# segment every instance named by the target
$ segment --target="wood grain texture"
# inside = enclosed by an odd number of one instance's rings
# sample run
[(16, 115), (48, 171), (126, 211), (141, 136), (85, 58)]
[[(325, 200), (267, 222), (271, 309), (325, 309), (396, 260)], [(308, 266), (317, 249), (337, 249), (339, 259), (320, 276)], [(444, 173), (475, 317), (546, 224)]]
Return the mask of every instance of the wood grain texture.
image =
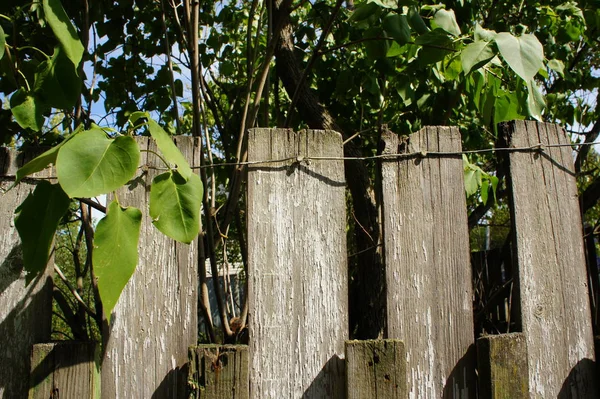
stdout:
[(477, 340), (478, 375), (479, 381), (479, 398), (484, 399), (529, 399), (529, 386), (526, 337), (521, 333), (509, 333), (511, 334), (490, 335), (482, 337)]
[[(14, 211), (35, 187), (36, 179), (27, 179), (7, 193), (0, 193), (0, 359), (0, 398), (4, 399), (23, 398), (27, 397), (29, 381), (31, 346), (35, 343), (47, 341), (50, 337), (52, 302), (52, 284), (51, 277), (53, 260), (51, 258), (45, 272), (27, 286), (25, 284), (25, 273), (23, 269), (20, 240), (14, 224)], [(0, 146), (0, 187), (2, 191), (11, 186), (17, 169), (37, 154), (18, 154), (12, 150)], [(55, 175), (53, 170), (49, 169), (32, 176), (36, 178), (49, 178)]]
[(82, 342), (64, 341), (60, 342), (33, 345), (31, 359), (31, 370), (29, 399), (67, 398), (88, 399), (100, 399), (100, 361), (99, 345), (92, 342)]
[(249, 391), (248, 345), (199, 345), (189, 348), (189, 376), (188, 380), (195, 398), (202, 399), (249, 399)]
[[(102, 397), (107, 399), (152, 398), (186, 398), (186, 390), (188, 347), (197, 343), (197, 240), (188, 245), (177, 243), (154, 228), (148, 213), (148, 203), (151, 181), (157, 175), (165, 172), (165, 166), (154, 154), (142, 152), (137, 176), (130, 182), (128, 187), (117, 191), (121, 206), (134, 206), (140, 208), (144, 214), (140, 234), (138, 267), (124, 290), (113, 312), (109, 335), (102, 367)], [(200, 142), (197, 138), (180, 136), (175, 139), (177, 146), (192, 166), (199, 166)], [(159, 152), (153, 141), (146, 137), (137, 138), (140, 149)]]
[[(459, 398), (473, 397), (473, 376), (474, 372), (473, 343), (472, 286), (462, 160), (460, 156), (416, 156), (411, 158), (382, 162), (384, 240), (387, 271), (387, 337), (403, 340), (406, 346), (408, 365), (408, 389), (410, 398)], [(384, 153), (393, 154), (400, 150), (408, 153), (433, 151), (452, 152), (461, 151), (461, 138), (457, 128), (428, 127), (411, 135), (399, 150), (398, 136), (386, 133)]]
[[(596, 398), (598, 394), (595, 382), (594, 350), (581, 223), (574, 172), (572, 151), (570, 147), (546, 148), (541, 152), (514, 152), (509, 155), (517, 267), (522, 329), (527, 339), (530, 389), (533, 397)], [(570, 144), (566, 134), (558, 125), (518, 121), (503, 125), (503, 129), (510, 147), (526, 147), (540, 144)]]
[[(344, 355), (344, 342), (348, 337), (348, 319), (345, 190), (343, 161), (313, 161), (306, 162), (284, 162), (253, 165), (248, 170), (248, 230), (250, 367), (251, 397), (256, 399), (275, 398), (343, 398), (345, 394)], [(296, 133), (285, 129), (253, 129), (248, 133), (248, 161), (278, 160), (284, 158), (302, 156), (343, 156), (341, 136), (337, 132), (309, 130)]]
[(407, 397), (406, 352), (403, 341), (388, 339), (382, 340), (346, 341), (347, 399), (394, 399)]

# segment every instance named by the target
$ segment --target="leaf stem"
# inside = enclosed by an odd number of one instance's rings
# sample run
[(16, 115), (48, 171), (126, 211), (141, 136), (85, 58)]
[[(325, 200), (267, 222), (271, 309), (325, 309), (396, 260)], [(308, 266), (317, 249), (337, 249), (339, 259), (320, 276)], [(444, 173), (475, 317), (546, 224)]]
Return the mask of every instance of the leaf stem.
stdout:
[(0, 14), (0, 18), (3, 18), (11, 22), (12, 22), (12, 19), (9, 17), (3, 14)]
[(27, 80), (27, 79), (21, 70), (17, 70), (17, 72), (21, 75), (24, 80), (25, 84), (27, 88), (27, 91), (30, 92), (31, 90), (30, 86)]
[(143, 149), (145, 150), (140, 150), (140, 152), (145, 152), (150, 153), (156, 156), (165, 164), (169, 171), (172, 171), (172, 169), (169, 163), (158, 153), (152, 150), (151, 150)]
[(21, 46), (23, 47), (18, 47), (17, 50), (20, 51), (26, 49), (31, 49), (36, 51), (40, 53), (48, 59), (52, 58), (51, 57), (45, 53), (45, 52), (38, 48), (34, 46)]

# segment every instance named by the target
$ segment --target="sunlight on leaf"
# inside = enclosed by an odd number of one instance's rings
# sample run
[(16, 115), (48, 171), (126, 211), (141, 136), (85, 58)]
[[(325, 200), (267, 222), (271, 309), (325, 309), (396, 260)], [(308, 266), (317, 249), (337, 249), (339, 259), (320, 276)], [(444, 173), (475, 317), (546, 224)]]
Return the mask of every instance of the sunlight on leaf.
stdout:
[(543, 66), (544, 55), (543, 48), (536, 36), (532, 34), (527, 34), (517, 37), (507, 32), (503, 32), (496, 35), (495, 40), (499, 50), (502, 56), (512, 70), (526, 82), (530, 81), (538, 72)]
[(43, 111), (44, 105), (31, 93), (29, 93), (23, 89), (19, 89), (10, 97), (10, 106), (14, 117), (18, 124), (24, 129), (29, 128), (35, 131), (39, 131), (42, 129), (44, 121)]
[(66, 54), (69, 59), (77, 66), (81, 60), (84, 52), (84, 48), (80, 41), (76, 30), (62, 6), (60, 0), (44, 0), (42, 1), (45, 18)]

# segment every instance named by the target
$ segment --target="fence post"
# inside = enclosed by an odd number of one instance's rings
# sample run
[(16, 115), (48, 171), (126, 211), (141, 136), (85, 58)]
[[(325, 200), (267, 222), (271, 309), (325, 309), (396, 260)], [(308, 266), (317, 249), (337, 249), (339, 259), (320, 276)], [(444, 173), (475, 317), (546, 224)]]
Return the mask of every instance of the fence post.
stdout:
[[(135, 272), (122, 294), (112, 316), (110, 330), (105, 327), (104, 332), (108, 339), (102, 364), (102, 397), (108, 399), (143, 398), (185, 398), (186, 394), (188, 347), (197, 343), (197, 240), (188, 245), (178, 243), (162, 234), (153, 225), (147, 209), (150, 184), (153, 178), (164, 171), (165, 166), (156, 155), (144, 151), (141, 155), (139, 173), (128, 186), (118, 192), (119, 202), (124, 206), (135, 206), (142, 209), (144, 216), (141, 229), (139, 245), (139, 261)], [(192, 166), (198, 166), (200, 157), (200, 138), (179, 136), (175, 139), (177, 146)], [(153, 141), (146, 137), (139, 137), (138, 142), (141, 150), (159, 151)]]
[(365, 398), (376, 399), (392, 399), (408, 397), (406, 382), (406, 350), (402, 341), (390, 339), (368, 340), (361, 341), (355, 340), (346, 342), (346, 363), (347, 399), (361, 399)]
[(188, 381), (191, 386), (191, 390), (195, 399), (249, 399), (249, 391), (248, 346), (244, 345), (200, 345), (189, 348), (189, 376)]
[(478, 361), (479, 393), (481, 399), (526, 399), (530, 397), (529, 390), (527, 352), (526, 340), (522, 333), (509, 333), (511, 334), (488, 335), (477, 339), (477, 357)]
[(99, 346), (94, 342), (85, 342), (64, 341), (52, 343), (38, 344), (33, 346), (31, 357), (31, 370), (29, 399), (40, 399), (57, 398), (100, 399), (100, 371)]
[(248, 160), (252, 162), (290, 159), (285, 161), (250, 165), (248, 173), (248, 232), (250, 367), (251, 393), (253, 398), (343, 398), (345, 394), (344, 353), (344, 342), (348, 337), (348, 318), (345, 189), (343, 160), (306, 160), (307, 157), (343, 157), (341, 136), (337, 132), (312, 130), (297, 132), (284, 129), (251, 129), (248, 138)]
[[(26, 287), (21, 254), (20, 239), (14, 225), (14, 212), (17, 207), (36, 186), (35, 180), (28, 179), (7, 193), (0, 193), (0, 335), (2, 342), (0, 346), (0, 399), (26, 398), (29, 385), (30, 361), (31, 348), (34, 343), (47, 341), (50, 337), (52, 302), (52, 283), (51, 279), (53, 260), (49, 261), (45, 271)], [(17, 169), (37, 154), (21, 154), (17, 156), (17, 152), (0, 146), (0, 188), (4, 191), (14, 182)], [(31, 176), (35, 178), (48, 178), (53, 176), (53, 170), (49, 169)]]
[[(597, 397), (594, 351), (581, 221), (570, 140), (558, 125), (532, 122), (517, 121), (500, 125), (509, 147), (518, 148), (542, 145), (539, 151), (510, 152), (509, 156), (510, 186), (512, 193), (512, 212), (516, 260), (518, 296), (522, 329), (527, 341), (530, 391), (540, 397), (566, 397), (593, 398)], [(564, 145), (564, 147), (549, 147), (553, 145)]]
[(446, 127), (427, 127), (411, 135), (400, 147), (396, 134), (384, 134), (385, 154), (395, 154), (400, 152), (417, 154), (406, 158), (382, 161), (383, 213), (385, 254), (387, 281), (387, 337), (404, 340), (408, 361), (408, 390), (413, 397), (450, 398), (474, 397), (474, 341), (472, 305), (472, 288), (466, 206), (463, 178), (463, 162), (460, 155), (437, 156), (428, 152), (461, 152), (461, 137), (458, 129)]

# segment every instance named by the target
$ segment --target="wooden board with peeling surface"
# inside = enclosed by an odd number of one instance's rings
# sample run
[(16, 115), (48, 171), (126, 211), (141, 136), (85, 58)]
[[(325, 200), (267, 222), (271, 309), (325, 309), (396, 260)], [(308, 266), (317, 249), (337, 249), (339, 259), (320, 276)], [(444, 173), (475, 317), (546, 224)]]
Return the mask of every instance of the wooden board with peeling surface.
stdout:
[[(533, 147), (542, 144), (544, 150), (511, 152), (509, 158), (512, 198), (512, 213), (516, 251), (516, 263), (520, 304), (521, 327), (527, 341), (530, 391), (534, 397), (560, 397), (597, 398), (594, 351), (581, 220), (570, 142), (563, 129), (557, 125), (532, 122), (517, 121), (503, 125), (503, 132), (511, 148)], [(552, 145), (565, 145), (562, 147), (549, 147)]]
[(457, 128), (441, 127), (427, 127), (415, 133), (399, 148), (398, 136), (391, 134), (384, 135), (385, 145), (384, 153), (395, 154), (399, 152), (416, 153), (411, 157), (382, 161), (384, 242), (387, 273), (387, 337), (405, 341), (407, 355), (408, 392), (410, 398), (474, 398), (474, 380), (472, 289), (466, 207), (463, 178), (463, 166), (461, 155), (433, 156), (426, 152), (461, 152), (461, 137)]
[(295, 132), (285, 129), (253, 129), (248, 134), (248, 158), (250, 162), (279, 160), (293, 158), (285, 161), (250, 165), (248, 173), (248, 232), (250, 365), (251, 397), (256, 399), (271, 398), (343, 398), (345, 389), (344, 356), (344, 342), (348, 337), (348, 319), (345, 190), (343, 160), (306, 160), (307, 157), (343, 157), (341, 135), (332, 131), (310, 131)]

